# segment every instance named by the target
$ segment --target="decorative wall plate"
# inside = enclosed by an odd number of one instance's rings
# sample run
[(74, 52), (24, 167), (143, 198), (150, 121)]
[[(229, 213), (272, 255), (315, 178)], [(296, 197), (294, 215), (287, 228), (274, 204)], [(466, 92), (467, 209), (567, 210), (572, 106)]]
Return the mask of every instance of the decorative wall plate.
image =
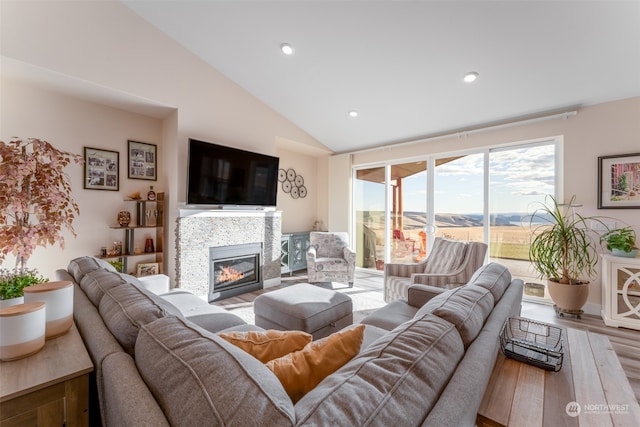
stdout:
[(298, 175), (292, 167), (287, 169), (279, 169), (278, 174), (278, 179), (282, 184), (282, 190), (290, 195), (294, 199), (305, 198), (307, 194), (307, 189), (304, 185), (304, 179), (302, 175)]

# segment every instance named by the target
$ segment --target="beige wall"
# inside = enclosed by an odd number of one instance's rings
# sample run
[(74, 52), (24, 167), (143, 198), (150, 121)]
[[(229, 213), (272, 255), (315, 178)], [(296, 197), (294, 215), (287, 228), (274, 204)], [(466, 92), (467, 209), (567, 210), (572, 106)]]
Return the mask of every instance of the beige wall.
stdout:
[[(121, 140), (134, 139), (155, 143), (159, 146), (161, 186), (168, 196), (167, 224), (175, 224), (177, 209), (185, 203), (186, 187), (187, 142), (190, 137), (272, 155), (277, 152), (277, 140), (282, 139), (314, 151), (309, 157), (325, 156), (331, 151), (316, 140), (150, 25), (120, 2), (46, 2), (0, 2), (1, 53), (3, 57), (43, 70), (71, 85), (87, 86), (109, 92), (110, 97), (121, 97), (152, 105), (165, 107), (167, 114), (161, 121), (142, 118), (156, 123), (154, 135), (139, 135), (107, 119), (100, 121), (100, 113), (81, 123), (99, 123), (90, 130), (103, 129), (101, 141), (106, 145), (118, 147)], [(20, 94), (5, 93), (5, 81), (9, 80), (3, 76), (2, 109), (1, 113), (2, 127), (0, 136), (4, 139), (17, 135), (26, 137), (38, 135), (50, 139), (57, 135), (48, 129), (39, 130), (37, 125), (42, 118), (27, 105), (17, 108)], [(175, 270), (174, 229), (168, 228), (165, 259), (170, 274)], [(307, 219), (299, 215), (291, 225), (284, 223), (285, 228), (297, 228), (307, 224), (318, 214), (309, 210)], [(71, 255), (56, 252), (46, 252), (58, 267), (65, 267)], [(96, 212), (103, 224), (107, 224), (117, 209), (111, 208)], [(76, 140), (75, 128), (69, 125), (59, 140)], [(93, 247), (82, 245), (80, 252), (93, 253)], [(126, 194), (126, 187), (117, 197), (121, 201)], [(45, 118), (46, 123), (52, 124), (54, 115)], [(86, 141), (98, 141), (94, 138), (82, 138), (82, 144)], [(316, 205), (311, 196), (305, 203)], [(306, 159), (303, 163), (312, 164), (315, 160)], [(26, 125), (16, 126), (17, 121)]]
[[(582, 204), (581, 214), (610, 216), (633, 225), (640, 237), (640, 209), (597, 209), (597, 160), (599, 156), (640, 152), (640, 97), (627, 99), (580, 108), (575, 116), (507, 127), (497, 130), (485, 131), (420, 142), (387, 147), (377, 150), (355, 153), (352, 160), (354, 165), (365, 165), (388, 161), (488, 147), (516, 142), (536, 140), (556, 136), (562, 136), (564, 141), (563, 164), (563, 191), (566, 198), (576, 195), (577, 201)], [(345, 197), (344, 188), (339, 191), (330, 193), (331, 216), (338, 218), (348, 218), (349, 212), (343, 201)], [(331, 170), (332, 180), (339, 182), (346, 182), (351, 179), (351, 171), (347, 161), (337, 156), (331, 159), (333, 163), (342, 165)], [(591, 313), (596, 311), (601, 299), (601, 277), (591, 282), (589, 301)]]
[[(124, 232), (108, 228), (116, 225), (117, 211), (128, 210), (134, 215), (135, 209), (131, 203), (124, 203), (125, 195), (138, 191), (144, 194), (149, 190), (149, 181), (127, 179), (127, 139), (154, 143), (161, 141), (162, 121), (42, 90), (32, 85), (1, 79), (2, 88), (0, 126), (0, 139), (7, 141), (14, 136), (43, 138), (62, 150), (83, 154), (83, 147), (99, 148), (119, 152), (120, 191), (88, 190), (83, 188), (83, 166), (71, 164), (66, 170), (72, 185), (72, 197), (79, 204), (80, 214), (73, 224), (78, 237), (74, 239), (70, 233), (65, 233), (66, 247), (61, 251), (58, 246), (36, 249), (28, 263), (28, 267), (35, 267), (46, 276), (53, 280), (55, 269), (67, 267), (68, 261), (78, 256), (98, 254), (101, 246), (110, 246), (115, 241), (124, 241)], [(167, 181), (164, 175), (156, 182), (152, 182), (156, 191), (165, 191)], [(9, 257), (2, 266), (11, 269), (15, 264), (15, 257)], [(160, 165), (166, 160), (160, 145), (158, 161)], [(136, 258), (134, 262), (144, 262), (145, 257)], [(138, 233), (137, 237), (144, 238), (144, 233)], [(130, 266), (135, 269), (135, 263)]]

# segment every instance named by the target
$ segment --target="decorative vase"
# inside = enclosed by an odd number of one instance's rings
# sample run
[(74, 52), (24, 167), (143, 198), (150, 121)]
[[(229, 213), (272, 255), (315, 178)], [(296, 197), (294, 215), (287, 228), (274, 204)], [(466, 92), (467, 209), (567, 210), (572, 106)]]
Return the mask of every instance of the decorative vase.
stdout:
[(632, 249), (631, 251), (627, 252), (624, 251), (620, 249), (612, 249), (611, 252), (613, 256), (629, 258), (635, 258), (638, 254), (638, 249)]
[(23, 304), (24, 302), (24, 297), (23, 296), (19, 297), (0, 300), (0, 309), (9, 307), (14, 305)]
[(547, 283), (549, 293), (556, 306), (563, 311), (570, 313), (576, 313), (581, 311), (588, 298), (589, 292), (589, 283), (587, 282), (579, 284), (567, 285), (569, 284), (562, 284), (554, 281), (548, 280)]
[(118, 222), (121, 227), (127, 227), (131, 221), (131, 216), (129, 211), (120, 211), (118, 214)]
[(73, 286), (71, 281), (54, 281), (33, 285), (24, 289), (25, 303), (40, 302), (46, 303), (46, 339), (50, 339), (65, 334), (71, 327), (73, 323)]
[(153, 244), (153, 239), (149, 237), (149, 238), (146, 239), (145, 244), (145, 253), (151, 253), (155, 252), (154, 243)]
[(46, 312), (45, 303), (40, 302), (15, 305), (7, 308), (0, 309), (0, 360), (7, 361), (23, 358), (38, 352), (45, 345), (45, 334)]

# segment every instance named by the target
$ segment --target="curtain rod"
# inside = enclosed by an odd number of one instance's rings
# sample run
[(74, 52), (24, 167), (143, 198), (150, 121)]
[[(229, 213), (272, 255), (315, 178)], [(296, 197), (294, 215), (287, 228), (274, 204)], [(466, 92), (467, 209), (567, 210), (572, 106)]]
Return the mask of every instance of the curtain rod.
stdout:
[(400, 147), (429, 141), (448, 138), (457, 136), (459, 138), (468, 136), (468, 135), (485, 131), (501, 129), (519, 125), (524, 125), (549, 120), (561, 118), (567, 120), (569, 117), (577, 115), (577, 109), (565, 112), (522, 120), (501, 124), (477, 128), (469, 130), (459, 131), (441, 135), (387, 145), (374, 147), (350, 152), (347, 154), (355, 154)]

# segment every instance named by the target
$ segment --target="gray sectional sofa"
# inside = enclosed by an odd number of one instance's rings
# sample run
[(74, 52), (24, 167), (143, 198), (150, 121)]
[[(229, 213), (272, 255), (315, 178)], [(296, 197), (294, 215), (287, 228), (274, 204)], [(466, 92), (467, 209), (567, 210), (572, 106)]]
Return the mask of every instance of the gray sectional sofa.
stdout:
[(412, 286), (408, 300), (394, 301), (366, 318), (365, 338), (359, 355), (324, 380), (294, 405), (273, 373), (254, 357), (216, 336), (219, 331), (261, 329), (253, 325), (248, 325), (238, 317), (187, 292), (178, 290), (158, 295), (148, 291), (139, 279), (115, 271), (107, 264), (90, 256), (71, 260), (67, 270), (58, 270), (58, 279), (74, 281), (74, 319), (94, 364), (93, 398), (98, 408), (93, 410), (94, 422), (109, 426), (213, 425), (310, 426), (386, 426), (391, 425), (472, 426), (499, 349), (498, 335), (505, 318), (519, 314), (523, 282), (513, 279), (503, 266), (490, 264), (480, 269), (467, 285), (448, 291), (421, 285)]

